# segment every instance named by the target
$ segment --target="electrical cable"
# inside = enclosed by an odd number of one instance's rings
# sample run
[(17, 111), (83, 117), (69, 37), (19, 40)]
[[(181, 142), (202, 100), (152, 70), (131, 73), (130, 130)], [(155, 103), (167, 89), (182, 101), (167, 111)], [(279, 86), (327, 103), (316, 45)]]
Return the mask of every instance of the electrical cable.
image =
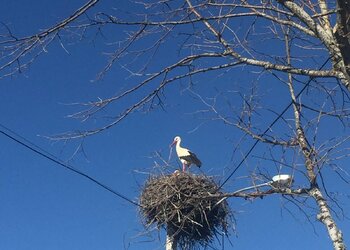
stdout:
[[(220, 190), (235, 173), (242, 165), (254, 149), (260, 141), (259, 139), (254, 139), (256, 140), (252, 147), (251, 147), (237, 166), (224, 181), (220, 186), (219, 188)], [(293, 101), (291, 101), (283, 110), (273, 121), (261, 135), (258, 136), (263, 137), (276, 123), (292, 105), (293, 103)], [(316, 77), (312, 76), (311, 75), (309, 79), (307, 82), (304, 86), (296, 96), (296, 99), (300, 96), (309, 85)], [(330, 59), (331, 58), (328, 58), (319, 69), (320, 70), (327, 64)]]
[[(1, 130), (0, 128), (0, 133), (10, 139), (26, 148), (35, 153), (55, 163), (60, 166), (65, 168), (85, 178), (106, 190), (130, 203), (139, 207), (141, 207), (141, 205), (122, 194), (116, 191), (104, 184), (85, 173), (81, 171), (66, 163), (57, 157), (42, 148), (31, 142), (22, 136), (12, 130), (1, 124), (0, 123)], [(9, 131), (10, 133), (4, 131), (5, 130)]]

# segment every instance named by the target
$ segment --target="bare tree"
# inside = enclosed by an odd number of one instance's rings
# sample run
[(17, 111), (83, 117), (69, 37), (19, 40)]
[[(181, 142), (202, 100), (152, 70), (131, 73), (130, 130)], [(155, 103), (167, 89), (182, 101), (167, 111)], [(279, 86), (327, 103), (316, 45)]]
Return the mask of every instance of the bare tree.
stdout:
[[(272, 1), (198, 1), (194, 0), (176, 1), (140, 1), (133, 3), (143, 10), (138, 13), (131, 13), (117, 8), (103, 12), (95, 12), (94, 5), (104, 5), (103, 1), (90, 0), (70, 16), (52, 27), (27, 37), (17, 37), (5, 23), (0, 38), (1, 53), (0, 64), (1, 77), (7, 77), (23, 71), (54, 42), (59, 42), (64, 50), (66, 37), (79, 39), (85, 37), (88, 31), (102, 32), (106, 28), (117, 27), (125, 31), (123, 39), (115, 42), (105, 66), (97, 75), (97, 80), (102, 78), (117, 66), (129, 72), (134, 81), (130, 86), (111, 97), (80, 104), (84, 108), (70, 117), (87, 120), (104, 110), (137, 93), (132, 105), (118, 110), (111, 115), (115, 118), (101, 126), (87, 131), (61, 134), (56, 139), (67, 139), (80, 138), (96, 134), (114, 126), (135, 111), (160, 107), (164, 104), (163, 95), (169, 85), (184, 79), (188, 80), (190, 90), (194, 77), (201, 74), (218, 73), (244, 68), (248, 72), (258, 71), (256, 85), (259, 86), (259, 77), (268, 74), (276, 78), (289, 92), (290, 105), (281, 113), (276, 114), (277, 119), (264, 130), (257, 122), (259, 102), (256, 97), (259, 93), (246, 94), (242, 91), (236, 91), (235, 95), (242, 99), (242, 106), (227, 113), (217, 108), (218, 96), (208, 99), (197, 93), (191, 92), (205, 107), (199, 114), (237, 128), (255, 140), (264, 144), (271, 151), (270, 161), (286, 165), (306, 177), (307, 188), (297, 191), (282, 192), (285, 197), (296, 202), (301, 201), (294, 196), (301, 194), (313, 199), (318, 209), (318, 218), (326, 227), (335, 249), (345, 249), (342, 233), (338, 227), (331, 209), (331, 203), (337, 207), (336, 201), (327, 193), (322, 174), (324, 168), (332, 165), (334, 171), (344, 182), (349, 183), (349, 176), (344, 169), (332, 163), (337, 160), (348, 155), (345, 146), (348, 142), (349, 136), (333, 140), (319, 134), (319, 129), (327, 119), (336, 119), (341, 126), (348, 127), (350, 79), (350, 6), (348, 1), (303, 0), (297, 1), (282, 0)], [(294, 162), (276, 160), (274, 151), (277, 146), (286, 152), (286, 158), (291, 154), (295, 155)], [(162, 57), (163, 48), (175, 48), (166, 62), (158, 63), (157, 58)], [(254, 197), (276, 193), (275, 191), (258, 192), (241, 194), (245, 197)], [(283, 129), (272, 129), (278, 119), (282, 124)], [(256, 174), (262, 177), (266, 175), (257, 168)]]

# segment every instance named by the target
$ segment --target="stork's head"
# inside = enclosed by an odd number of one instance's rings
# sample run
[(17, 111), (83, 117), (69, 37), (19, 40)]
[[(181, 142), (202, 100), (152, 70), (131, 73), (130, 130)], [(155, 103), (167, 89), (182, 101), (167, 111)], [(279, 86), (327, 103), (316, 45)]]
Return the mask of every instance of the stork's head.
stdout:
[(176, 136), (173, 141), (171, 145), (169, 146), (173, 146), (177, 144), (178, 143), (180, 143), (181, 139), (179, 136)]

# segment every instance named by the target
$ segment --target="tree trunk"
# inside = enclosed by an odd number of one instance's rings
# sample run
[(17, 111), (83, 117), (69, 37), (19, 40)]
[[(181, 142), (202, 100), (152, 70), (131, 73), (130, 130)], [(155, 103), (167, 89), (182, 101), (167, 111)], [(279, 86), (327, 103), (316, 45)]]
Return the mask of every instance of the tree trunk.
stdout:
[(338, 0), (337, 3), (337, 17), (336, 26), (334, 32), (341, 51), (345, 63), (347, 67), (348, 72), (350, 75), (350, 1), (348, 0)]
[(339, 46), (340, 51), (344, 61), (348, 78), (350, 75), (350, 0), (337, 0), (337, 19), (336, 24), (333, 30), (336, 39)]
[(317, 214), (317, 219), (321, 221), (326, 227), (329, 235), (333, 243), (333, 246), (335, 250), (345, 250), (346, 248), (343, 239), (341, 231), (338, 228), (334, 220), (333, 219), (329, 209), (327, 203), (322, 194), (322, 193), (319, 188), (315, 187), (310, 191), (310, 195), (315, 199), (320, 211), (318, 215)]

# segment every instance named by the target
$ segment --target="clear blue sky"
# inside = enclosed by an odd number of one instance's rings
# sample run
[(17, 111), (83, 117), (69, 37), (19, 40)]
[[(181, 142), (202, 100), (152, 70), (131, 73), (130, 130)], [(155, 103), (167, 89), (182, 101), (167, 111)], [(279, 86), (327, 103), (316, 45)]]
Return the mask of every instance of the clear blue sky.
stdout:
[[(158, 233), (147, 234), (141, 223), (137, 208), (93, 183), (32, 152), (0, 134), (0, 249), (13, 250), (71, 250), (162, 249), (164, 241), (163, 233), (158, 237)], [(80, 151), (69, 163), (136, 202), (142, 184), (158, 159), (153, 157), (156, 151), (160, 152), (166, 160), (169, 156), (169, 145), (176, 134), (182, 136), (184, 145), (196, 152), (203, 162), (202, 171), (221, 180), (227, 175), (254, 141), (246, 139), (239, 150), (233, 154), (234, 147), (242, 136), (238, 131), (219, 122), (204, 122), (192, 112), (206, 108), (189, 91), (182, 91), (187, 82), (172, 85), (165, 93), (166, 111), (157, 110), (147, 113), (137, 112), (108, 131), (88, 138), (83, 141), (84, 154)], [(65, 46), (69, 54), (56, 42), (49, 46), (44, 54), (24, 73), (0, 80), (0, 124), (4, 125), (63, 160), (68, 161), (81, 141), (53, 142), (44, 137), (72, 130), (97, 126), (106, 114), (101, 114), (99, 119), (83, 123), (66, 117), (80, 108), (66, 104), (95, 100), (111, 96), (130, 81), (125, 71), (115, 68), (102, 81), (90, 82), (105, 65), (106, 57), (101, 54), (111, 49), (104, 45), (123, 35), (122, 31), (112, 34), (105, 34), (105, 38), (90, 36), (80, 42), (66, 40)], [(323, 226), (316, 219), (315, 210), (310, 218), (311, 224), (295, 206), (288, 204), (278, 194), (251, 202), (240, 199), (231, 199), (230, 203), (236, 218), (236, 234), (232, 233), (229, 238), (233, 246), (225, 239), (225, 249), (251, 250), (331, 249), (331, 243)], [(17, 36), (27, 35), (50, 26), (65, 17), (86, 1), (26, 1), (22, 0), (10, 1), (1, 0), (0, 21), (7, 24)], [(229, 71), (217, 77), (212, 73), (194, 79), (201, 84), (193, 89), (203, 96), (213, 96), (223, 90), (243, 83), (249, 86), (255, 77), (241, 69)], [(270, 168), (265, 164), (271, 164), (270, 175), (277, 173), (273, 163), (253, 156), (264, 156), (264, 146), (259, 146), (248, 161), (224, 187), (226, 191), (233, 191), (251, 185), (248, 175), (255, 167)], [(267, 97), (264, 103), (273, 107), (276, 112), (281, 111), (289, 102), (287, 90), (271, 77), (264, 75), (261, 88)], [(326, 183), (330, 192), (340, 192), (349, 186), (343, 185), (331, 174)], [(349, 221), (341, 218), (337, 221), (349, 245), (350, 230)], [(107, 9), (116, 6), (128, 9), (128, 1), (102, 1), (103, 8)], [(164, 50), (163, 64), (177, 57), (169, 48)], [(350, 192), (343, 192), (341, 205), (345, 212), (350, 211), (350, 202), (344, 195)], [(295, 179), (295, 186), (303, 186), (306, 180)], [(266, 120), (261, 119), (261, 125), (268, 124), (272, 119), (271, 113)], [(173, 151), (171, 162), (175, 169), (178, 165)], [(240, 100), (232, 99), (232, 104), (239, 104)], [(290, 174), (289, 169), (281, 170)], [(350, 162), (343, 160), (344, 166)], [(126, 104), (135, 101), (131, 98)]]

